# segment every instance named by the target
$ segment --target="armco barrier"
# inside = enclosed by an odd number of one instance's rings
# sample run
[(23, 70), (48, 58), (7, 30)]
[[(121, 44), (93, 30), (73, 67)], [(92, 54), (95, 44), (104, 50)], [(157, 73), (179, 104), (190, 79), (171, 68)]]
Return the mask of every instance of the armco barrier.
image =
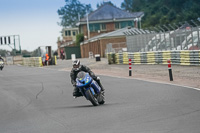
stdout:
[(128, 52), (120, 53), (110, 53), (108, 54), (108, 58), (109, 64), (128, 64), (128, 60), (130, 59), (132, 60), (132, 64), (167, 64), (167, 60), (170, 59), (172, 64), (183, 65), (200, 65), (200, 50), (192, 50), (194, 51), (186, 50), (182, 51), (182, 50), (180, 51), (165, 51), (147, 52), (137, 52), (133, 53)]
[(134, 56), (133, 60), (133, 63), (136, 64), (141, 64), (141, 53), (137, 52), (138, 53), (133, 53), (133, 58)]
[(155, 64), (162, 64), (163, 60), (162, 62), (163, 57), (162, 52), (154, 52), (155, 54)]
[(180, 54), (181, 59), (180, 60), (181, 65), (190, 65), (190, 54), (189, 53), (191, 52), (187, 51), (181, 51)]
[(180, 51), (172, 51), (171, 54), (171, 60), (173, 63), (174, 64), (180, 64), (181, 63), (180, 59), (181, 59), (180, 55)]
[(199, 59), (200, 55), (200, 51), (190, 51), (190, 61), (191, 65), (199, 65), (200, 63), (200, 57)]
[(155, 64), (156, 63), (155, 58), (155, 52), (148, 52), (147, 55), (147, 64)]
[(125, 52), (123, 54), (123, 64), (129, 64), (129, 61), (128, 54), (129, 53)]
[(147, 64), (147, 53), (142, 52), (140, 55), (141, 59), (141, 63), (143, 64)]
[(162, 54), (162, 64), (167, 64), (167, 60), (170, 59), (171, 59), (171, 51), (163, 51)]

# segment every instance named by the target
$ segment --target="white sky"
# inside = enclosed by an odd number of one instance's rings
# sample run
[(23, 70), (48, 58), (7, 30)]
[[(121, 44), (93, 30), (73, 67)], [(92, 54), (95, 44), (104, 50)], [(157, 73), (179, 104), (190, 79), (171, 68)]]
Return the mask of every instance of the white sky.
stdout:
[[(62, 28), (56, 23), (60, 21), (59, 17), (56, 11), (65, 5), (65, 0), (1, 0), (0, 5), (0, 36), (15, 35), (20, 35), (20, 42), (22, 50), (25, 50), (32, 51), (36, 49), (40, 46), (52, 46), (52, 49), (55, 50), (57, 49), (57, 38), (62, 35), (61, 34), (60, 32)], [(104, 1), (102, 0), (79, 0), (81, 3), (86, 4), (91, 4), (94, 11), (96, 8), (97, 3), (100, 3)], [(112, 0), (110, 1), (118, 7), (120, 7), (123, 0)], [(0, 49), (6, 49), (11, 50), (11, 48), (7, 46), (4, 46), (0, 45)]]

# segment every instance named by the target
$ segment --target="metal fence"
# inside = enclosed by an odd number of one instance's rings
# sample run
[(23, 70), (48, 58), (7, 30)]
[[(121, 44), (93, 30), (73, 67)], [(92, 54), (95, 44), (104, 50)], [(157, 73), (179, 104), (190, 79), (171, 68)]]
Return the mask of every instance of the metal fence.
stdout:
[(127, 52), (127, 46), (126, 42), (121, 42), (119, 43), (110, 43), (106, 45), (105, 55), (106, 54), (111, 52), (114, 53), (123, 52)]
[(200, 26), (199, 22), (194, 22), (192, 19), (189, 24), (189, 22), (187, 22), (176, 24), (172, 24), (154, 27), (146, 29), (139, 29), (133, 28), (129, 29), (125, 32), (123, 33), (126, 35), (127, 45), (127, 51), (130, 52), (140, 52), (157, 51), (178, 50), (199, 50), (200, 48)]

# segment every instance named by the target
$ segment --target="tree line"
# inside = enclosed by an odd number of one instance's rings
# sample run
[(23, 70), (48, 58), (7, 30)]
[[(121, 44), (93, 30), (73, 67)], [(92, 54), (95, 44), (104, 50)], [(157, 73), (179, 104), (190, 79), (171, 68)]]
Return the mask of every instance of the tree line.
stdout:
[(125, 1), (121, 4), (121, 8), (127, 11), (132, 12), (136, 12), (143, 11), (145, 14), (144, 18), (142, 20), (142, 26), (145, 27), (150, 27), (158, 25), (162, 25), (166, 24), (183, 22), (192, 20), (196, 20), (199, 16), (200, 18), (200, 0), (123, 0)]
[[(141, 11), (145, 13), (144, 17), (142, 20), (142, 27), (150, 27), (158, 25), (162, 25), (171, 23), (175, 23), (193, 20), (196, 20), (199, 16), (200, 18), (200, 9), (199, 11), (200, 4), (200, 0), (124, 0), (121, 4), (121, 9), (125, 10), (129, 12), (141, 12)], [(79, 19), (84, 17), (87, 14), (85, 13), (89, 13), (93, 10), (90, 4), (84, 4), (82, 3), (78, 0), (65, 0), (67, 4), (60, 8), (57, 12), (61, 19), (61, 22), (58, 24), (64, 27), (74, 27), (79, 20)], [(102, 3), (97, 3), (97, 8), (104, 4), (104, 2), (100, 2)], [(110, 4), (114, 5), (116, 5), (111, 2), (109, 2)]]

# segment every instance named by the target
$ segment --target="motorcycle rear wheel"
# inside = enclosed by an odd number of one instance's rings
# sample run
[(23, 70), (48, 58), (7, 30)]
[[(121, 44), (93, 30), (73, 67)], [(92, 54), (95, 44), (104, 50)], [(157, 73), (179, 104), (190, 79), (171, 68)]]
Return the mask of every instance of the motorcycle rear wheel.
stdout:
[(103, 95), (101, 93), (99, 96), (98, 102), (99, 101), (98, 103), (100, 104), (104, 104), (105, 103), (105, 99)]

